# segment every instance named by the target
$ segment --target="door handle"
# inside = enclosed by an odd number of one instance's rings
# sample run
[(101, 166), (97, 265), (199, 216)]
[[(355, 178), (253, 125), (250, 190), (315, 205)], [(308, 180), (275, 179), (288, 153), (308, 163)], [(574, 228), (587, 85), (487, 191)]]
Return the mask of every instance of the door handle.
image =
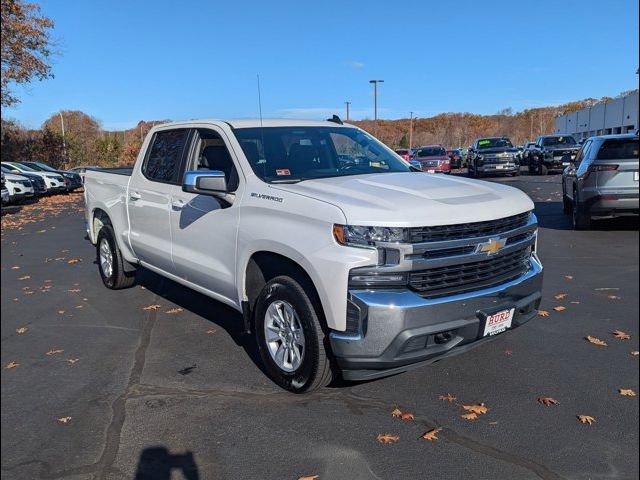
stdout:
[(130, 193), (129, 197), (131, 201), (135, 201), (140, 199), (142, 198), (140, 194), (141, 193), (135, 192), (130, 192)]
[(183, 200), (179, 199), (177, 200), (173, 200), (171, 201), (171, 205), (173, 210), (180, 210), (185, 206), (185, 202)]

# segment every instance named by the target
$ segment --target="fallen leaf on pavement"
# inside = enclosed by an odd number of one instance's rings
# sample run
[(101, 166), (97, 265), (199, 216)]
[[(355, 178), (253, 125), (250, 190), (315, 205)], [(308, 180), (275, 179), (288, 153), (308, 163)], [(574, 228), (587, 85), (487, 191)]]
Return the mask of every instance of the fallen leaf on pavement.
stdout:
[(607, 346), (607, 343), (597, 338), (590, 336), (588, 336), (584, 338), (591, 343), (600, 346)]
[(395, 443), (399, 441), (400, 437), (396, 435), (386, 433), (384, 434), (380, 434), (377, 436), (377, 440), (382, 443), (388, 444), (391, 443)]
[(67, 417), (58, 418), (57, 421), (62, 424), (65, 424), (69, 422), (72, 418), (71, 416), (67, 416)]
[(587, 415), (577, 415), (577, 417), (581, 423), (590, 425), (593, 423), (595, 423), (595, 418)]
[(15, 368), (21, 364), (11, 361), (7, 364), (6, 369), (11, 369)]
[(18, 266), (12, 266), (11, 269), (13, 270), (17, 270), (21, 268)]
[(422, 435), (421, 438), (431, 441), (438, 440), (437, 434), (443, 429), (439, 427), (431, 430)]
[(74, 264), (78, 263), (82, 261), (80, 258), (72, 258), (67, 261), (68, 264)]
[(619, 389), (619, 392), (621, 396), (628, 396), (635, 397), (636, 395), (636, 393), (631, 389)]
[(562, 293), (554, 296), (554, 299), (557, 300), (561, 300), (567, 297), (569, 295), (566, 293)]
[(614, 295), (609, 295), (606, 297), (610, 300), (620, 300), (621, 298), (620, 296)]
[(544, 310), (538, 310), (538, 316), (543, 317), (547, 317), (551, 314), (548, 311)]
[(152, 305), (150, 305), (142, 308), (146, 311), (151, 310), (156, 310), (160, 308), (161, 306), (162, 305), (154, 304)]
[(514, 353), (513, 352), (512, 350), (506, 350), (504, 351), (505, 355), (510, 356)]
[(457, 398), (457, 397), (449, 393), (445, 394), (447, 395), (440, 395), (438, 398), (439, 400), (444, 401), (453, 402), (458, 399)]
[(59, 309), (58, 314), (63, 314), (66, 312), (64, 310), (60, 310)]
[(18, 280), (23, 281), (23, 280), (27, 280), (31, 278), (29, 275), (25, 275), (21, 277), (20, 276)]
[(178, 313), (183, 311), (183, 309), (178, 307), (170, 309), (164, 312), (167, 314), (173, 314)]
[(216, 333), (217, 330), (212, 328), (210, 329), (209, 329), (205, 332), (208, 334), (212, 334)]
[(582, 302), (578, 301), (572, 301), (569, 303), (574, 304), (579, 304)]
[(627, 340), (631, 338), (631, 336), (623, 331), (616, 330), (612, 332), (611, 332), (616, 338), (624, 340)]
[(77, 358), (73, 359), (69, 358), (71, 359), (67, 359), (67, 363), (71, 365), (72, 365), (78, 362), (79, 359)]
[(473, 413), (464, 414), (460, 417), (468, 420), (473, 420), (478, 418), (478, 416), (477, 414), (472, 412)]
[(395, 408), (391, 413), (392, 417), (396, 418), (400, 418), (402, 415), (402, 411), (397, 408)]
[(28, 330), (28, 328), (26, 327), (21, 327), (15, 330), (19, 334), (23, 334), (27, 332)]
[(558, 312), (562, 312), (562, 311), (566, 310), (566, 307), (562, 306), (557, 306), (553, 308), (554, 310)]
[(77, 293), (81, 291), (81, 289), (73, 288), (75, 289), (68, 289), (68, 292), (73, 293)]
[(573, 276), (569, 275), (565, 275), (564, 278), (568, 280), (573, 280), (574, 278)]
[(46, 353), (47, 356), (51, 356), (56, 354), (64, 352), (64, 350), (62, 349), (52, 349), (47, 352)]
[(480, 415), (487, 413), (488, 409), (484, 404), (485, 403), (482, 403), (478, 405), (472, 405), (468, 406), (466, 405), (462, 405), (462, 408), (467, 411)]
[(607, 288), (597, 288), (594, 290), (599, 291), (615, 291), (619, 290), (619, 288), (609, 287)]
[(313, 475), (311, 476), (307, 476), (299, 477), (298, 480), (315, 480), (319, 478), (319, 475)]
[(414, 420), (414, 415), (411, 413), (403, 413), (400, 418), (403, 420)]
[(561, 404), (560, 403), (560, 402), (551, 397), (540, 397), (536, 400), (540, 403), (546, 406), (557, 405)]
[(638, 356), (640, 355), (640, 351), (632, 351), (629, 353), (633, 356)]

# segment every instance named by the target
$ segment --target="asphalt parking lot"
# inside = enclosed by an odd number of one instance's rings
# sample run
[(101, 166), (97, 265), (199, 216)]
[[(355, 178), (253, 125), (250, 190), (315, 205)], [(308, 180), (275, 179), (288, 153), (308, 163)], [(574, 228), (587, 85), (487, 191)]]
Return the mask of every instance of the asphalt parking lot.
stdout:
[[(619, 389), (638, 391), (638, 312), (638, 220), (599, 221), (594, 231), (574, 232), (562, 211), (559, 176), (495, 179), (522, 189), (534, 199), (540, 224), (539, 252), (546, 269), (542, 309), (550, 313), (471, 352), (416, 370), (369, 383), (339, 384), (310, 395), (296, 396), (280, 390), (262, 373), (252, 341), (240, 334), (241, 315), (228, 308), (147, 271), (140, 272), (138, 286), (122, 291), (105, 290), (96, 271), (94, 248), (85, 239), (80, 195), (67, 197), (54, 205), (48, 203), (3, 209), (2, 248), (2, 479), (180, 479), (290, 479), (318, 475), (320, 479), (393, 479), (412, 478), (537, 479), (638, 478), (638, 397), (620, 396)], [(485, 404), (489, 411), (475, 420), (463, 419), (461, 405)], [(382, 444), (375, 439), (384, 432), (400, 436), (398, 443)], [(406, 422), (391, 416), (394, 407), (414, 415)], [(432, 428), (442, 428), (434, 442), (419, 437)], [(545, 407), (536, 399), (550, 396), (560, 404)], [(596, 422), (590, 425), (578, 422), (578, 415), (592, 416)], [(615, 329), (631, 335), (626, 341), (611, 335)], [(607, 343), (601, 347), (584, 340), (589, 335)], [(452, 403), (438, 398), (448, 393), (457, 398)]]

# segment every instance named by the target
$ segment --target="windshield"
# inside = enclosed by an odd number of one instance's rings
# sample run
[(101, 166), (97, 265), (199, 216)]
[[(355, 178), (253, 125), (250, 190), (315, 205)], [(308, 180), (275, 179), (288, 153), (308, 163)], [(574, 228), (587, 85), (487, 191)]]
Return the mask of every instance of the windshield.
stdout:
[(21, 164), (10, 164), (9, 163), (8, 168), (12, 168), (19, 171), (26, 172), (33, 172), (37, 171), (25, 165)]
[(333, 127), (267, 127), (265, 128), (239, 128), (234, 131), (255, 174), (263, 180), (269, 182), (284, 183), (312, 179), (376, 173), (409, 172), (410, 168), (406, 163), (389, 151), (378, 141), (366, 133), (355, 128)]
[(576, 145), (577, 142), (575, 140), (572, 136), (555, 136), (553, 137), (547, 137), (543, 138), (543, 146), (567, 145)]
[(493, 148), (512, 148), (513, 146), (511, 142), (508, 138), (489, 138), (483, 139), (478, 140), (477, 144), (479, 150)]
[(52, 168), (47, 165), (37, 162), (28, 162), (28, 165), (32, 168), (40, 171), (57, 172), (58, 171)]
[(419, 148), (416, 153), (417, 158), (418, 157), (441, 156), (446, 156), (446, 150), (442, 147), (427, 147), (423, 148)]

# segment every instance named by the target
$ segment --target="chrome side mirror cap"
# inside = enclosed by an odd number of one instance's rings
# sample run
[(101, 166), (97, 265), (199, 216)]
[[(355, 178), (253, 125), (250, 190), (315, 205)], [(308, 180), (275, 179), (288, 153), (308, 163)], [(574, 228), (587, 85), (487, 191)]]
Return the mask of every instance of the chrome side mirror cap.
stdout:
[(186, 192), (205, 195), (216, 195), (228, 193), (228, 189), (226, 179), (224, 172), (216, 170), (198, 170), (196, 171), (187, 171), (185, 173), (182, 185), (182, 190)]

